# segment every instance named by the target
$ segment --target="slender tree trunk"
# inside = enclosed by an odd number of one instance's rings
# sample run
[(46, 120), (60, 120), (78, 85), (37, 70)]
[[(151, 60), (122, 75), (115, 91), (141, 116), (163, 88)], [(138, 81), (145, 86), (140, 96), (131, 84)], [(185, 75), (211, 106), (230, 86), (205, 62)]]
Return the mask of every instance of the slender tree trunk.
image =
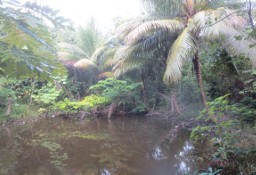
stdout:
[(116, 105), (114, 104), (116, 103), (112, 103), (109, 108), (107, 117), (108, 119), (111, 118), (112, 115), (114, 110), (115, 110)]
[(176, 113), (180, 115), (181, 113), (181, 111), (177, 101), (176, 94), (174, 93), (173, 92), (172, 97), (174, 108), (176, 112)]
[(203, 85), (202, 76), (202, 71), (200, 62), (199, 57), (198, 51), (195, 55), (194, 59), (193, 60), (194, 67), (196, 74), (196, 76), (200, 90), (201, 99), (204, 106), (208, 114), (209, 109), (207, 103), (206, 97)]
[(175, 109), (174, 106), (174, 99), (172, 95), (171, 96), (171, 112), (173, 113)]
[(8, 117), (11, 113), (12, 109), (12, 98), (10, 97), (8, 97), (7, 105), (7, 109), (6, 114)]
[(141, 90), (142, 90), (143, 101), (146, 108), (147, 105), (147, 101), (146, 92), (146, 87), (145, 89), (146, 85), (145, 79), (144, 75), (141, 74), (141, 80), (143, 84), (143, 86)]
[(32, 96), (34, 92), (35, 86), (35, 79), (33, 78), (31, 78), (31, 89), (29, 102), (29, 106), (31, 106), (33, 102), (33, 100)]
[(176, 112), (177, 114), (181, 114), (181, 111), (177, 101), (175, 90), (173, 92), (172, 90), (170, 96), (165, 95), (159, 92), (159, 95), (165, 99), (168, 104), (168, 107), (170, 103), (171, 112)]
[(251, 0), (249, 0), (248, 3), (248, 13), (250, 24), (254, 32), (256, 32), (256, 30), (253, 19), (252, 14), (252, 7), (253, 9)]

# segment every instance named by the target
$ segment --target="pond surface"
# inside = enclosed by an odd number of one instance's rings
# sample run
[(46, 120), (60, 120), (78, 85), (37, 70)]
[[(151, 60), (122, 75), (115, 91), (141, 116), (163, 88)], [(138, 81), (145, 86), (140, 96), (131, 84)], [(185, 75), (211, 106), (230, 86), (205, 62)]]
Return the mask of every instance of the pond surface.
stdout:
[(36, 122), (25, 124), (21, 126), (6, 126), (0, 128), (0, 174), (15, 175), (111, 175), (168, 175), (183, 174), (191, 170), (186, 164), (181, 157), (188, 151), (193, 149), (192, 145), (187, 141), (188, 135), (187, 133), (182, 134), (167, 148), (161, 144), (167, 133), (174, 127), (171, 122), (165, 120), (153, 119), (141, 117), (120, 117), (118, 118), (109, 120), (105, 119), (95, 119), (79, 121), (74, 121), (59, 119), (42, 119)]

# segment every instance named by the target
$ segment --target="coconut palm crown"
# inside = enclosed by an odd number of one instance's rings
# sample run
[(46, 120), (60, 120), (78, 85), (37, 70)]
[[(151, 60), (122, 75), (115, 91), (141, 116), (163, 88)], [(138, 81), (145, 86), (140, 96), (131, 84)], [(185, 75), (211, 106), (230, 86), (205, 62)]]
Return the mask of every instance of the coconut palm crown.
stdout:
[[(242, 54), (250, 59), (253, 66), (256, 66), (256, 49), (250, 46), (253, 41), (244, 38), (240, 31), (246, 25), (246, 21), (234, 11), (227, 8), (222, 7), (215, 9), (207, 9), (207, 2), (203, 0), (183, 0), (180, 12), (178, 17), (173, 19), (162, 19), (143, 22), (128, 33), (124, 39), (124, 45), (117, 53), (114, 61), (116, 64), (114, 68), (116, 75), (120, 74), (143, 65), (149, 61), (156, 61), (158, 60), (153, 53), (161, 48), (166, 48), (167, 52), (165, 60), (166, 62), (166, 69), (164, 74), (163, 81), (168, 85), (181, 79), (182, 75), (182, 68), (185, 63), (191, 61), (194, 65), (196, 75), (200, 89), (203, 103), (207, 109), (206, 99), (203, 88), (201, 68), (199, 54), (200, 46), (199, 42), (220, 39), (223, 47), (231, 54), (235, 55)], [(168, 38), (172, 43), (169, 45), (164, 43)], [(242, 39), (237, 39), (238, 37)]]

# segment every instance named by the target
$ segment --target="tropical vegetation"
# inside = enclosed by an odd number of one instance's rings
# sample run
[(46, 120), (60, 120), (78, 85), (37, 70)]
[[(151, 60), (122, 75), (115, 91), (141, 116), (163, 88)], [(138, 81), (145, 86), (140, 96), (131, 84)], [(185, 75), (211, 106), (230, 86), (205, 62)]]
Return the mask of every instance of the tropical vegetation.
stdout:
[[(254, 22), (256, 15), (253, 2), (204, 0), (142, 0), (141, 3), (145, 11), (141, 18), (118, 21), (115, 31), (111, 34), (103, 34), (97, 27), (94, 17), (84, 27), (72, 28), (71, 21), (58, 15), (58, 11), (45, 6), (30, 2), (23, 4), (15, 0), (0, 1), (0, 123), (4, 124), (20, 119), (44, 117), (60, 117), (81, 120), (87, 118), (107, 117), (109, 123), (113, 117), (146, 116), (164, 117), (181, 123), (168, 133), (174, 132), (173, 137), (177, 135), (179, 127), (192, 128), (190, 139), (194, 144), (205, 143), (207, 148), (204, 154), (195, 153), (192, 157), (195, 162), (194, 169), (198, 170), (198, 174), (253, 174), (253, 168), (256, 164), (255, 158), (256, 107), (256, 30)], [(32, 140), (34, 145), (39, 145), (46, 149), (51, 150), (50, 154), (54, 157), (58, 157), (54, 163), (58, 168), (62, 169), (67, 165), (62, 163), (69, 158), (64, 154), (59, 157), (57, 152), (61, 149), (60, 145), (48, 140)], [(72, 134), (68, 137), (82, 137), (87, 139), (98, 140), (95, 135)], [(199, 171), (203, 167), (206, 171)]]

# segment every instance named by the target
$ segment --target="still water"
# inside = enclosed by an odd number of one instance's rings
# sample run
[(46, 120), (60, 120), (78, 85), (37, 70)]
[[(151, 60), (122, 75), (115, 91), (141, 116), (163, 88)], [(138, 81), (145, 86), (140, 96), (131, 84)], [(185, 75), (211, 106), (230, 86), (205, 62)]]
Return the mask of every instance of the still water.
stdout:
[(187, 133), (182, 134), (176, 139), (172, 143), (169, 147), (163, 146), (162, 142), (168, 132), (174, 127), (171, 122), (164, 120), (141, 117), (120, 117), (111, 120), (103, 119), (94, 119), (79, 121), (75, 121), (59, 119), (42, 119), (36, 122), (24, 124), (20, 126), (6, 126), (0, 128), (0, 174), (7, 175), (174, 175), (185, 174), (190, 171), (189, 166), (185, 163), (186, 153), (194, 148), (189, 142)]

